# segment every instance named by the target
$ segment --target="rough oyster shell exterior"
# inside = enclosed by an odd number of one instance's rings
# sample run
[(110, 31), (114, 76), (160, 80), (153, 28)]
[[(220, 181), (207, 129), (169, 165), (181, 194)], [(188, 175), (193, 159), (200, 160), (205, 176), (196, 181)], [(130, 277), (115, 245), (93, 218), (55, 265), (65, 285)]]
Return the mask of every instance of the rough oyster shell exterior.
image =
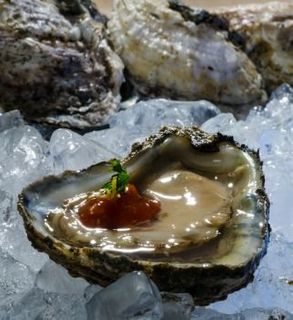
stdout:
[(111, 19), (108, 24), (109, 39), (114, 49), (122, 59), (135, 87), (143, 94), (147, 94), (192, 100), (199, 99), (207, 99), (214, 102), (229, 105), (240, 105), (254, 103), (261, 100), (265, 96), (261, 76), (253, 63), (235, 42), (235, 35), (231, 37), (225, 21), (204, 11), (194, 11), (176, 1), (168, 0), (126, 0), (122, 1), (116, 0), (114, 4), (114, 11)]
[(85, 128), (93, 127), (104, 124), (109, 115), (117, 111), (117, 103), (120, 98), (119, 91), (123, 78), (122, 70), (123, 66), (119, 58), (110, 48), (105, 40), (103, 19), (91, 4), (90, 11), (95, 15), (96, 20), (90, 16), (89, 12), (78, 0), (65, 7), (66, 1), (16, 0), (8, 1), (0, 0), (0, 92), (0, 106), (5, 110), (20, 109), (28, 120), (68, 127)]
[(293, 6), (292, 2), (285, 3), (279, 2), (272, 2), (264, 4), (243, 5), (232, 8), (226, 8), (220, 9), (215, 13), (229, 21), (230, 29), (238, 33), (243, 39), (245, 46), (245, 51), (251, 60), (254, 62), (264, 81), (266, 89), (271, 92), (283, 83), (288, 83), (293, 85)]

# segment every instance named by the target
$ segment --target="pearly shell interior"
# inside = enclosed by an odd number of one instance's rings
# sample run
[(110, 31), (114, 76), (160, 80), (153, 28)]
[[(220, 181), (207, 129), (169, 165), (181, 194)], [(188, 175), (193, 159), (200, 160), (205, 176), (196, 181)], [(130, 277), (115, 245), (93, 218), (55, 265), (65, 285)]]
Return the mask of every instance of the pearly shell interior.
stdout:
[[(257, 214), (254, 200), (257, 181), (257, 170), (250, 155), (231, 144), (227, 142), (220, 143), (218, 152), (202, 152), (194, 149), (189, 140), (183, 137), (172, 136), (166, 139), (160, 144), (123, 163), (131, 177), (131, 183), (135, 184), (143, 195), (154, 197), (161, 202), (161, 211), (157, 220), (144, 225), (114, 230), (110, 230), (98, 228), (93, 229), (83, 226), (78, 217), (77, 210), (81, 202), (87, 198), (96, 194), (109, 177), (108, 167), (104, 164), (103, 175), (91, 174), (78, 178), (74, 186), (70, 182), (46, 195), (53, 208), (45, 218), (45, 224), (46, 232), (70, 245), (99, 247), (102, 251), (121, 252), (132, 257), (161, 261), (172, 260), (179, 262), (199, 262), (203, 261), (213, 263), (223, 260), (231, 263), (235, 260), (244, 260), (261, 245), (262, 239), (256, 236), (260, 233), (263, 226), (262, 217)], [(234, 250), (236, 246), (242, 247), (241, 255), (238, 250)]]

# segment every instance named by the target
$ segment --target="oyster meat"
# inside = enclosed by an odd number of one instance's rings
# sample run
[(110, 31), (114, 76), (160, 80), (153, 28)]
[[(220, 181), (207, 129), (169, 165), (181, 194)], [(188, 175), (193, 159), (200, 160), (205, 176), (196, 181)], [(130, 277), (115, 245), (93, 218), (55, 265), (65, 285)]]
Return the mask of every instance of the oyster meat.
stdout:
[(37, 0), (0, 0), (0, 92), (0, 105), (5, 111), (18, 108), (28, 120), (68, 127), (83, 128), (95, 127), (104, 124), (110, 114), (116, 111), (120, 96), (119, 94), (120, 86), (123, 80), (122, 65), (120, 58), (110, 49), (104, 36), (104, 17), (99, 14), (91, 3), (87, 8), (78, 0), (73, 1)]
[(190, 292), (197, 303), (204, 304), (224, 298), (229, 293), (244, 286), (252, 279), (254, 271), (265, 252), (268, 238), (268, 211), (269, 203), (264, 190), (264, 180), (258, 154), (234, 142), (232, 138), (220, 135), (209, 135), (194, 127), (189, 129), (165, 128), (141, 144), (135, 144), (129, 156), (122, 162), (131, 177), (130, 182), (136, 186), (141, 194), (160, 202), (161, 209), (156, 219), (143, 224), (114, 229), (86, 227), (80, 220), (77, 210), (82, 202), (98, 195), (102, 187), (112, 177), (107, 162), (100, 163), (80, 172), (67, 172), (57, 177), (48, 177), (26, 188), (20, 196), (18, 207), (23, 218), (28, 236), (34, 246), (39, 250), (47, 252), (52, 259), (68, 268), (72, 275), (81, 276), (92, 282), (107, 285), (126, 272), (142, 270), (152, 278), (162, 291)]

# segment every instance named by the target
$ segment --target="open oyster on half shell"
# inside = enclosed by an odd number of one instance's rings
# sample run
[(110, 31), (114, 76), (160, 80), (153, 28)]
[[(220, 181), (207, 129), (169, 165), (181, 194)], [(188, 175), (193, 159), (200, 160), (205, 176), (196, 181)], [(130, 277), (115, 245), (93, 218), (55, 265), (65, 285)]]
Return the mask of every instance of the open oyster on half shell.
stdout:
[[(92, 282), (107, 285), (123, 274), (135, 270), (142, 270), (152, 278), (162, 291), (190, 292), (197, 303), (204, 304), (224, 298), (229, 293), (247, 284), (251, 279), (260, 259), (265, 254), (269, 231), (268, 224), (268, 211), (269, 203), (264, 190), (264, 179), (258, 154), (234, 142), (233, 138), (220, 135), (209, 135), (196, 128), (183, 129), (173, 128), (164, 128), (156, 135), (151, 137), (141, 144), (135, 144), (129, 156), (121, 162), (130, 176), (130, 181), (138, 190), (142, 196), (160, 203), (160, 211), (155, 218), (144, 222), (108, 228), (103, 227), (91, 228), (81, 222), (77, 209), (83, 202), (96, 196), (111, 177), (108, 162), (100, 163), (80, 172), (68, 172), (56, 177), (47, 177), (25, 189), (19, 197), (19, 210), (23, 218), (28, 236), (34, 246), (39, 250), (47, 252), (52, 259), (66, 267), (74, 276), (81, 276)], [(115, 214), (119, 215), (119, 208)]]

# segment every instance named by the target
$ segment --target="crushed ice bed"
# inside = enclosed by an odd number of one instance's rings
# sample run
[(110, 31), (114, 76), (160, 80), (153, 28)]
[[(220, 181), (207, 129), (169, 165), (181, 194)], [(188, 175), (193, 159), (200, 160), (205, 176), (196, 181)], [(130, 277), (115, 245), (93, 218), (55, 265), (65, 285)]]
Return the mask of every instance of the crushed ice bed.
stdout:
[[(207, 102), (175, 102), (164, 100), (152, 100), (136, 104), (133, 108), (119, 113), (110, 119), (110, 129), (88, 133), (82, 136), (69, 130), (59, 129), (54, 132), (49, 142), (44, 140), (39, 132), (33, 127), (26, 125), (18, 111), (0, 114), (0, 298), (0, 319), (79, 319), (120, 319), (173, 319), (293, 319), (293, 137), (293, 89), (285, 85), (275, 92), (264, 109), (256, 108), (252, 110), (245, 121), (237, 121), (230, 113), (220, 113), (219, 109)], [(16, 209), (17, 195), (26, 185), (43, 176), (51, 174), (57, 174), (67, 169), (78, 170), (103, 160), (126, 155), (134, 142), (142, 140), (165, 125), (188, 126), (197, 125), (207, 132), (218, 132), (234, 136), (237, 141), (259, 150), (263, 161), (266, 180), (266, 189), (271, 200), (270, 221), (272, 232), (267, 254), (261, 262), (255, 274), (255, 279), (245, 288), (230, 295), (226, 300), (204, 307), (194, 307), (192, 299), (188, 294), (182, 293), (177, 295), (159, 292), (155, 285), (142, 273), (136, 272), (126, 275), (110, 286), (104, 289), (96, 285), (91, 285), (82, 279), (76, 279), (69, 276), (66, 270), (49, 260), (48, 256), (34, 250), (27, 239), (21, 218)]]

